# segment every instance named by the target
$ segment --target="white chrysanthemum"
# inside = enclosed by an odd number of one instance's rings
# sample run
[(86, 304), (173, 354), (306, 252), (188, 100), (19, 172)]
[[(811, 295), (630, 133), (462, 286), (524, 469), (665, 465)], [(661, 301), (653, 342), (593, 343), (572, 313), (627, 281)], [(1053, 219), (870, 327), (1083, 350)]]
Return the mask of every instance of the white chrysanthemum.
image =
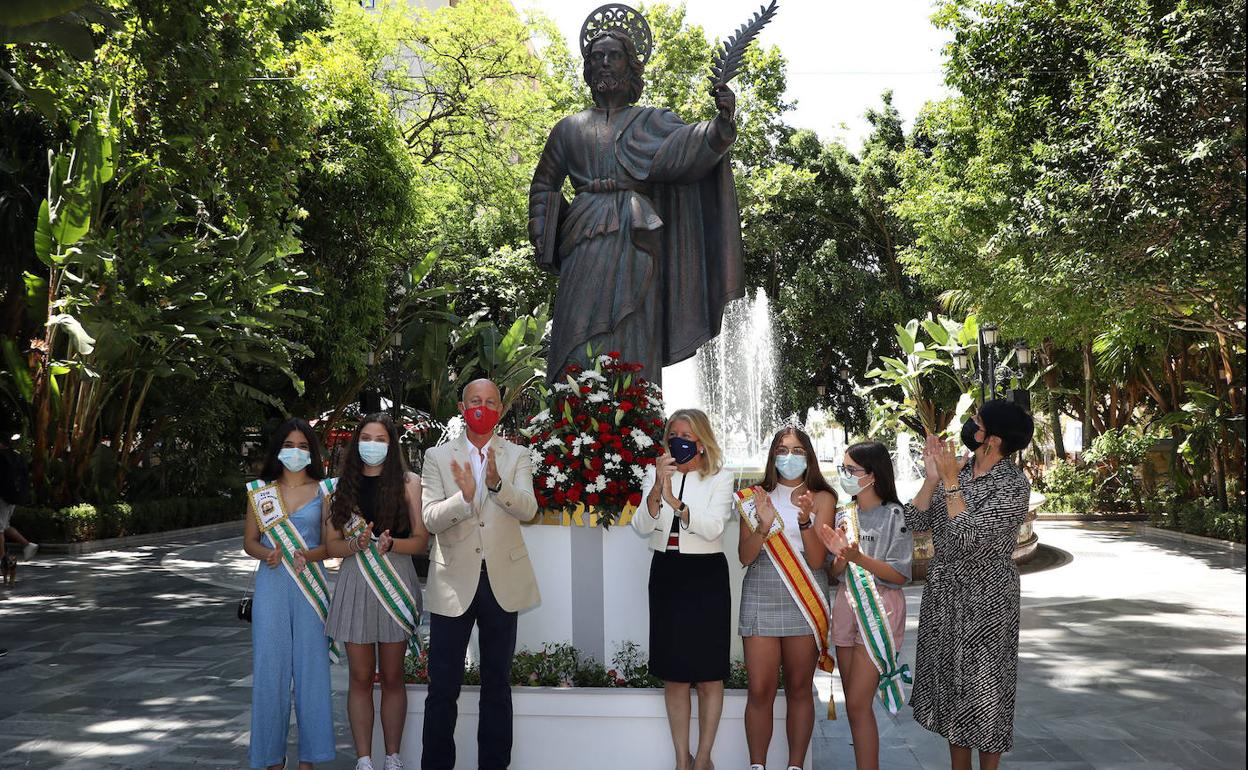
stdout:
[(530, 452), (530, 457), (531, 461), (534, 465), (538, 465), (542, 463), (544, 458), (542, 454), (535, 449), (531, 449)]
[(579, 379), (582, 383), (586, 383), (588, 381), (595, 381), (604, 383), (607, 381), (605, 376), (595, 370), (590, 369), (585, 371), (580, 375)]
[(629, 434), (639, 449), (645, 449), (653, 445), (654, 441), (643, 431), (639, 428), (633, 428)]
[(646, 473), (644, 467), (639, 465), (631, 465), (630, 469), (635, 477), (640, 480), (645, 478)]
[(562, 471), (559, 471), (556, 477), (556, 481), (561, 484), (568, 482), (568, 477), (566, 473)]
[(551, 415), (548, 409), (544, 409), (530, 419), (530, 424), (543, 423), (548, 421), (551, 419)]
[(545, 486), (549, 489), (553, 489), (556, 485), (556, 476), (547, 476), (545, 479)]
[(548, 439), (544, 442), (542, 446), (547, 449), (551, 448), (560, 447), (563, 445), (563, 441), (561, 439), (552, 437)]
[(618, 463), (622, 462), (622, 456), (617, 453), (613, 453), (607, 456), (609, 460), (614, 463)]
[(604, 464), (604, 471), (612, 471), (618, 469), (620, 466), (620, 464), (616, 462), (608, 462)]
[(586, 396), (586, 400), (591, 403), (600, 403), (608, 400), (609, 396), (605, 391), (594, 391)]
[(570, 392), (573, 390), (573, 386), (565, 382), (557, 382), (553, 384), (553, 390), (556, 392)]

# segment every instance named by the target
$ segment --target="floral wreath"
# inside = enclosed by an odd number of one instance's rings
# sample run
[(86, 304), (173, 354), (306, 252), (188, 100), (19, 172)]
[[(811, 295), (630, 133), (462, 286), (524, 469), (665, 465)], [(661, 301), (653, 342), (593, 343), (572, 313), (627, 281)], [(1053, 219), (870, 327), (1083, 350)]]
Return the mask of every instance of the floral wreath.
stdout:
[(626, 508), (641, 503), (641, 486), (648, 466), (653, 466), (662, 448), (663, 406), (660, 387), (640, 376), (642, 364), (621, 361), (618, 351), (595, 357), (589, 348), (586, 357), (594, 363), (590, 369), (573, 364), (566, 369), (566, 377), (543, 393), (546, 408), (530, 419), (522, 434), (526, 437), (534, 467), (534, 491), (541, 509), (571, 511), (581, 505), (598, 511), (602, 525), (609, 528)]

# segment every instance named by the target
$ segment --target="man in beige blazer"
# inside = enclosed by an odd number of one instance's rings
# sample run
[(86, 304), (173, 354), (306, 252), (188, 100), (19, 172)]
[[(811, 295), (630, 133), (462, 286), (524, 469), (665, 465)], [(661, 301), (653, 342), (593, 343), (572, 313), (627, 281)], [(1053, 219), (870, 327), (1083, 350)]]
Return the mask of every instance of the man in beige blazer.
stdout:
[(459, 405), (467, 426), (463, 436), (426, 452), (422, 475), (422, 518), (433, 537), (426, 600), (431, 616), (428, 689), (423, 730), (422, 770), (452, 770), (455, 766), (454, 734), (466, 653), (473, 626), (478, 626), (481, 661), (481, 694), (477, 760), (480, 770), (501, 770), (509, 766), (512, 743), (511, 664), (516, 645), (518, 612), (539, 603), (538, 585), (523, 539), (521, 524), (538, 514), (532, 479), (533, 468), (528, 450), (494, 435), (501, 405), (500, 390), (490, 380), (480, 379), (466, 385)]

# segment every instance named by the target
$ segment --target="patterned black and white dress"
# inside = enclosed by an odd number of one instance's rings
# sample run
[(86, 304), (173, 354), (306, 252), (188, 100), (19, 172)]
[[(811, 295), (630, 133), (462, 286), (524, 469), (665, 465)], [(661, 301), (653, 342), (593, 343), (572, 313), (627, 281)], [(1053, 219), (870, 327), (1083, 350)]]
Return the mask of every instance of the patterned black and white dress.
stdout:
[(943, 487), (938, 487), (927, 511), (918, 511), (912, 503), (904, 507), (907, 523), (913, 531), (932, 530), (934, 551), (922, 596), (911, 704), (916, 722), (957, 745), (997, 754), (1012, 748), (1018, 654), (1020, 591), (1019, 574), (1011, 556), (1028, 509), (1030, 486), (1020, 469), (1004, 459), (984, 475), (973, 479), (970, 464), (958, 475), (966, 510), (953, 519), (948, 517)]

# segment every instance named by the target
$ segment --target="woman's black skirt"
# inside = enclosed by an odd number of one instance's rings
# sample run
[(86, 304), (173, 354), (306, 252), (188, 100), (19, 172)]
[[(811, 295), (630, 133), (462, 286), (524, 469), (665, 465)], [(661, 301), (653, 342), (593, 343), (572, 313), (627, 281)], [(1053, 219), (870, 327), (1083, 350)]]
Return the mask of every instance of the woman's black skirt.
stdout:
[(650, 630), (649, 639), (649, 668), (651, 674), (664, 681), (693, 683), (728, 679), (730, 669), (731, 601), (727, 560), (723, 553), (705, 554), (683, 554), (673, 551), (654, 552), (649, 581)]

